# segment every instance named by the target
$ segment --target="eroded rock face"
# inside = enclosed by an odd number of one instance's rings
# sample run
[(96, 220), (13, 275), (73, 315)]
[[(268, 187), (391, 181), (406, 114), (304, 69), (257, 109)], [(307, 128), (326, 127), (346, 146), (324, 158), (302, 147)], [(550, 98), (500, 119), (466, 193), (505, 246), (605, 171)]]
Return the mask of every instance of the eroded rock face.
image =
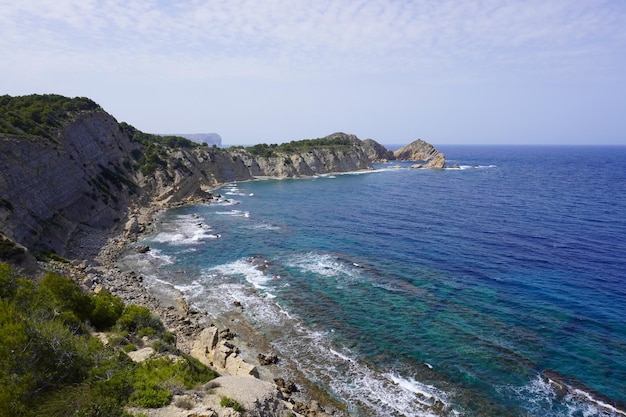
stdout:
[(112, 228), (123, 216), (133, 195), (137, 191), (133, 179), (133, 175), (127, 168), (131, 150), (137, 147), (120, 130), (114, 118), (102, 111), (92, 111), (80, 116), (60, 132), (57, 143), (43, 138), (12, 138), (0, 137), (0, 164), (2, 171), (0, 178), (0, 195), (12, 204), (13, 209), (2, 224), (3, 233), (27, 247), (38, 246), (63, 254), (68, 241), (80, 225), (102, 229)]
[(362, 142), (365, 151), (369, 159), (373, 162), (386, 162), (391, 160), (395, 160), (396, 158), (393, 152), (377, 142), (372, 139), (367, 139)]
[(445, 167), (446, 163), (445, 157), (443, 153), (438, 153), (426, 164), (425, 168), (438, 169), (442, 169)]
[(219, 332), (216, 326), (211, 326), (204, 329), (194, 341), (191, 351), (191, 355), (206, 365), (215, 367), (219, 372), (234, 375), (252, 377), (258, 378), (259, 374), (255, 366), (244, 361), (239, 355), (237, 347), (223, 337), (223, 332)]
[(217, 395), (235, 398), (243, 407), (246, 410), (245, 415), (258, 417), (265, 416), (285, 416), (292, 415), (291, 411), (284, 402), (280, 400), (276, 386), (269, 382), (256, 379), (238, 377), (236, 376), (222, 376), (213, 381), (216, 386), (215, 390)]
[(420, 139), (419, 139), (395, 151), (394, 154), (397, 160), (410, 161), (418, 161), (429, 162), (423, 167), (428, 168), (443, 168), (445, 165), (445, 156), (432, 145)]

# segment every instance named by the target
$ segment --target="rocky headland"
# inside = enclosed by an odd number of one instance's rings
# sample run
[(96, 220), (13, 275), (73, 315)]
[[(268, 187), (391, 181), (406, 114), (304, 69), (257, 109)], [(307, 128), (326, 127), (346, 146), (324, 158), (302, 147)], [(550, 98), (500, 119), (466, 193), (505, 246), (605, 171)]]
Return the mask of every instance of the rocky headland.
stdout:
[(440, 152), (432, 145), (420, 139), (419, 139), (397, 150), (393, 153), (396, 160), (405, 161), (418, 161), (422, 163), (411, 166), (414, 168), (424, 168), (441, 169), (445, 167), (445, 158), (444, 154)]
[[(425, 161), (427, 167), (442, 168), (446, 159), (428, 143), (418, 141), (393, 153), (372, 140), (362, 141), (352, 134), (336, 133), (323, 138), (281, 144), (224, 149), (198, 144), (180, 137), (150, 135), (118, 121), (90, 99), (49, 96), (0, 97), (3, 111), (0, 121), (0, 262), (11, 263), (26, 276), (36, 276), (40, 266), (57, 269), (92, 291), (106, 290), (122, 298), (125, 302), (147, 306), (161, 317), (165, 325), (177, 335), (177, 348), (230, 377), (219, 380), (215, 388), (239, 396), (248, 406), (247, 415), (284, 416), (292, 414), (312, 416), (329, 415), (319, 403), (327, 404), (338, 415), (343, 406), (311, 387), (304, 390), (308, 396), (294, 394), (298, 385), (281, 379), (268, 342), (243, 324), (231, 331), (232, 323), (242, 323), (235, 307), (233, 316), (211, 323), (205, 314), (190, 308), (182, 297), (158, 299), (144, 288), (141, 277), (130, 271), (123, 271), (116, 263), (120, 255), (130, 247), (140, 234), (151, 230), (155, 214), (166, 208), (184, 204), (209, 203), (216, 197), (209, 191), (224, 183), (270, 177), (293, 177), (372, 169), (372, 162), (396, 159)], [(172, 405), (168, 410), (149, 411), (151, 416), (205, 415), (200, 412), (184, 412)], [(213, 404), (210, 396), (195, 402), (217, 416), (232, 415)], [(64, 259), (60, 262), (38, 263), (34, 255), (41, 255)], [(246, 397), (242, 391), (258, 393)], [(247, 346), (243, 353), (237, 346)], [(304, 378), (296, 384), (307, 384)]]

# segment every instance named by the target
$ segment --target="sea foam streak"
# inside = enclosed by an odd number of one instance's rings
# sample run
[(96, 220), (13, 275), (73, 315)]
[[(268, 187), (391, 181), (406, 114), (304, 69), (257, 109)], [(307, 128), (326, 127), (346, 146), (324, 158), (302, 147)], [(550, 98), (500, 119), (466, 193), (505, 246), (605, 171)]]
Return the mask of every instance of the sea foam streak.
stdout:
[(234, 210), (224, 211), (216, 211), (216, 214), (224, 215), (228, 215), (238, 217), (242, 217), (249, 218), (251, 214), (247, 211), (237, 210), (232, 209)]
[[(348, 349), (335, 346), (325, 333), (311, 329), (279, 305), (266, 291), (272, 287), (272, 283), (284, 285), (251, 259), (241, 259), (233, 262), (206, 269), (199, 280), (175, 286), (183, 293), (190, 303), (215, 315), (231, 310), (234, 300), (244, 305), (244, 313), (254, 324), (271, 338), (272, 344), (282, 357), (288, 358), (326, 389), (353, 404), (354, 412), (360, 413), (366, 410), (377, 415), (395, 415), (412, 417), (457, 415), (450, 407), (445, 394), (435, 388), (390, 372), (382, 373), (361, 362), (355, 354)], [(341, 262), (329, 255), (306, 254), (301, 257), (291, 258), (294, 263), (304, 268), (316, 270), (326, 274), (348, 276), (354, 275), (356, 268), (351, 264)], [(257, 288), (264, 288), (264, 293), (252, 291), (246, 282)], [(244, 281), (232, 279), (243, 276)]]
[(219, 238), (218, 234), (213, 233), (212, 228), (203, 222), (202, 218), (196, 215), (180, 215), (175, 217), (172, 221), (163, 225), (162, 231), (150, 239), (156, 242), (174, 245), (195, 245), (200, 243), (205, 240)]
[(291, 267), (300, 269), (301, 271), (313, 273), (328, 277), (334, 277), (342, 281), (348, 281), (359, 278), (361, 276), (358, 265), (348, 262), (329, 254), (323, 254), (311, 252), (300, 255), (295, 255), (288, 257), (285, 261), (285, 265)]
[(262, 289), (266, 288), (265, 285), (273, 278), (257, 268), (247, 260), (242, 259), (231, 263), (216, 266), (210, 269), (209, 272), (215, 272), (223, 275), (236, 276), (243, 276), (247, 282), (251, 283), (254, 287)]
[(441, 416), (458, 415), (450, 408), (448, 399), (444, 393), (432, 387), (420, 383), (410, 378), (405, 378), (389, 372), (382, 373), (359, 361), (356, 355), (348, 349), (335, 347), (325, 333), (312, 330), (298, 322), (286, 320), (282, 329), (289, 329), (277, 335), (273, 343), (279, 351), (290, 356), (291, 360), (297, 363), (299, 368), (314, 376), (320, 385), (328, 387), (331, 393), (344, 399), (349, 405), (350, 412), (356, 414), (418, 417), (427, 416)]
[[(540, 375), (536, 375), (529, 383), (521, 387), (499, 387), (499, 392), (507, 392), (517, 398), (532, 415), (545, 413), (545, 410), (553, 410), (549, 417), (574, 417), (578, 416), (591, 417), (626, 417), (626, 412), (596, 398), (591, 394), (578, 388), (567, 385), (563, 386), (563, 382), (555, 382), (548, 378), (544, 378)], [(561, 389), (557, 390), (555, 386), (563, 387), (565, 392)]]

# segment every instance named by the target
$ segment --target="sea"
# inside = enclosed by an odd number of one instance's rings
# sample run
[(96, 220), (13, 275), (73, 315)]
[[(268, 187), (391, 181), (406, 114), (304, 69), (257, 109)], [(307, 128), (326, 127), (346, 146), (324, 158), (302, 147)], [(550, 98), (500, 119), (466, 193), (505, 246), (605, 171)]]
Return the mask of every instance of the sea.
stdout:
[(218, 203), (170, 209), (159, 216), (156, 230), (139, 241), (152, 249), (146, 254), (129, 253), (126, 258), (151, 290), (176, 288), (193, 307), (218, 317), (240, 304), (247, 323), (267, 338), (279, 356), (295, 364), (315, 386), (344, 405), (349, 416), (449, 416), (626, 417), (626, 146), (439, 146), (451, 168), (441, 170), (413, 169), (405, 162), (376, 163), (374, 170), (292, 179), (270, 179), (231, 183), (213, 191), (221, 195)]

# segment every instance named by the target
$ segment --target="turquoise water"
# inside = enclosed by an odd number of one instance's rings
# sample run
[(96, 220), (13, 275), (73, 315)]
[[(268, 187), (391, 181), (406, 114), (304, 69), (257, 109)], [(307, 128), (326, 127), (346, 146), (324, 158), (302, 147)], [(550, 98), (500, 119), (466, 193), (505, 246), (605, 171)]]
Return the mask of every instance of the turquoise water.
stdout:
[(150, 261), (137, 264), (153, 287), (171, 282), (194, 304), (215, 314), (229, 309), (234, 299), (243, 303), (249, 320), (271, 339), (275, 348), (298, 364), (321, 387), (348, 404), (351, 416), (411, 416), (434, 415), (498, 416), (626, 416), (626, 147), (442, 147), (449, 164), (458, 163), (462, 168), (437, 171), (408, 169), (409, 165), (379, 164), (374, 172), (289, 180), (269, 180), (231, 184), (217, 191), (224, 196), (221, 204), (174, 209), (162, 216), (158, 232), (144, 239), (151, 246)]

